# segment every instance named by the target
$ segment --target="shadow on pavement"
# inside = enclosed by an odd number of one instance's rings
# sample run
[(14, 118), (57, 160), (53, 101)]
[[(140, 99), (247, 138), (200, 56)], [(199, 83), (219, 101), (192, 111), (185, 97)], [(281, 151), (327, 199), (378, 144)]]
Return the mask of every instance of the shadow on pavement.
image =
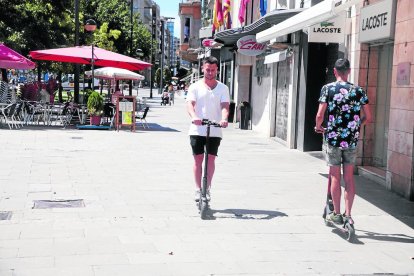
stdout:
[[(215, 218), (231, 218), (248, 220), (252, 219), (257, 220), (269, 220), (278, 217), (285, 217), (288, 215), (286, 214), (278, 211), (260, 210), (238, 209), (231, 209), (217, 210), (211, 209), (211, 215)], [(217, 216), (215, 214), (222, 214)]]
[(169, 127), (165, 127), (155, 123), (148, 123), (149, 128), (143, 128), (141, 123), (137, 122), (136, 125), (136, 131), (157, 131), (174, 132), (180, 132), (180, 131)]
[[(364, 199), (378, 208), (382, 210), (400, 221), (413, 229), (414, 229), (414, 202), (411, 202), (404, 198), (396, 194), (391, 191), (386, 190), (386, 188), (376, 183), (361, 176), (355, 175), (356, 191), (357, 195)], [(328, 174), (319, 174), (327, 178), (328, 178)], [(344, 186), (343, 180), (341, 185)]]
[[(368, 239), (382, 241), (386, 241), (404, 243), (414, 243), (414, 237), (409, 236), (404, 234), (385, 234), (368, 231), (357, 229), (358, 235), (357, 234), (358, 239)], [(360, 235), (361, 231), (364, 235)]]

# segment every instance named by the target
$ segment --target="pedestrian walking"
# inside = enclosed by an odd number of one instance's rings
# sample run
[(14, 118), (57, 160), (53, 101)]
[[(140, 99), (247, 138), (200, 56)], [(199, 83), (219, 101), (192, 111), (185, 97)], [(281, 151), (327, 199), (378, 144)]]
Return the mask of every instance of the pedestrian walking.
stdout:
[[(198, 81), (190, 85), (186, 99), (187, 103), (187, 110), (191, 118), (192, 123), (189, 130), (190, 142), (192, 149), (194, 160), (193, 172), (195, 180), (196, 188), (195, 201), (199, 200), (200, 196), (204, 148), (206, 143), (206, 126), (202, 124), (202, 119), (206, 119), (218, 122), (222, 128), (228, 127), (229, 104), (230, 100), (229, 93), (229, 88), (224, 84), (216, 80), (219, 65), (218, 60), (211, 56), (204, 59), (202, 69), (204, 77)], [(209, 147), (207, 150), (208, 156), (207, 186), (208, 187), (207, 197), (209, 201), (211, 183), (215, 169), (215, 160), (222, 137), (222, 132), (221, 128), (212, 127), (210, 132)]]
[[(344, 216), (351, 218), (351, 211), (355, 195), (354, 166), (356, 158), (358, 138), (359, 138), (361, 125), (371, 121), (371, 113), (368, 104), (368, 98), (366, 92), (359, 86), (348, 82), (348, 77), (350, 73), (350, 62), (346, 59), (339, 59), (335, 62), (334, 71), (336, 82), (330, 83), (322, 87), (319, 102), (319, 106), (316, 119), (315, 131), (324, 135), (324, 149), (326, 158), (329, 168), (329, 173), (331, 181), (331, 188), (330, 190), (334, 207), (334, 211), (330, 214), (330, 218), (335, 224), (343, 224), (343, 217), (340, 211), (341, 195), (342, 191), (340, 183), (341, 179), (341, 164), (345, 183), (344, 195), (345, 205), (345, 211)], [(326, 123), (325, 129), (322, 125), (325, 119)]]

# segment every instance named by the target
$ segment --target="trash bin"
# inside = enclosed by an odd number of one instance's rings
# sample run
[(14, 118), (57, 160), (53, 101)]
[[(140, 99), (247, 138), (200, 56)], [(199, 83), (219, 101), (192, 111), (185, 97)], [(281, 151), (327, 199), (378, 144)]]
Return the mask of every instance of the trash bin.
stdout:
[(250, 119), (251, 110), (250, 105), (248, 102), (242, 102), (240, 106), (241, 117), (240, 120), (240, 129), (249, 129)]
[(234, 120), (235, 104), (233, 101), (231, 103), (230, 101), (229, 111), (228, 122), (233, 122)]

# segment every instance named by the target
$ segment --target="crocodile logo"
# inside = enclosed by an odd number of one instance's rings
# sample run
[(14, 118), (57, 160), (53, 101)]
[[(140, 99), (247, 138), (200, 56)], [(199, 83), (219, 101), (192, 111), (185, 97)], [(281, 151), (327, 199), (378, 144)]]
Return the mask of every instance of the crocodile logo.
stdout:
[(322, 22), (320, 23), (321, 27), (328, 27), (332, 26), (333, 28), (334, 24), (333, 22)]

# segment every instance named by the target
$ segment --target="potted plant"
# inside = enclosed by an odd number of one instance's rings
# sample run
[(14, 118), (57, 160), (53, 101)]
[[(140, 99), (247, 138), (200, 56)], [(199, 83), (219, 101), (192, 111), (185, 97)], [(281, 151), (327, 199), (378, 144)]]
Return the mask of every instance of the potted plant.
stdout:
[(102, 115), (104, 105), (102, 96), (98, 93), (98, 92), (94, 91), (89, 95), (87, 103), (88, 113), (90, 116), (90, 124), (93, 125), (100, 125), (101, 113)]

